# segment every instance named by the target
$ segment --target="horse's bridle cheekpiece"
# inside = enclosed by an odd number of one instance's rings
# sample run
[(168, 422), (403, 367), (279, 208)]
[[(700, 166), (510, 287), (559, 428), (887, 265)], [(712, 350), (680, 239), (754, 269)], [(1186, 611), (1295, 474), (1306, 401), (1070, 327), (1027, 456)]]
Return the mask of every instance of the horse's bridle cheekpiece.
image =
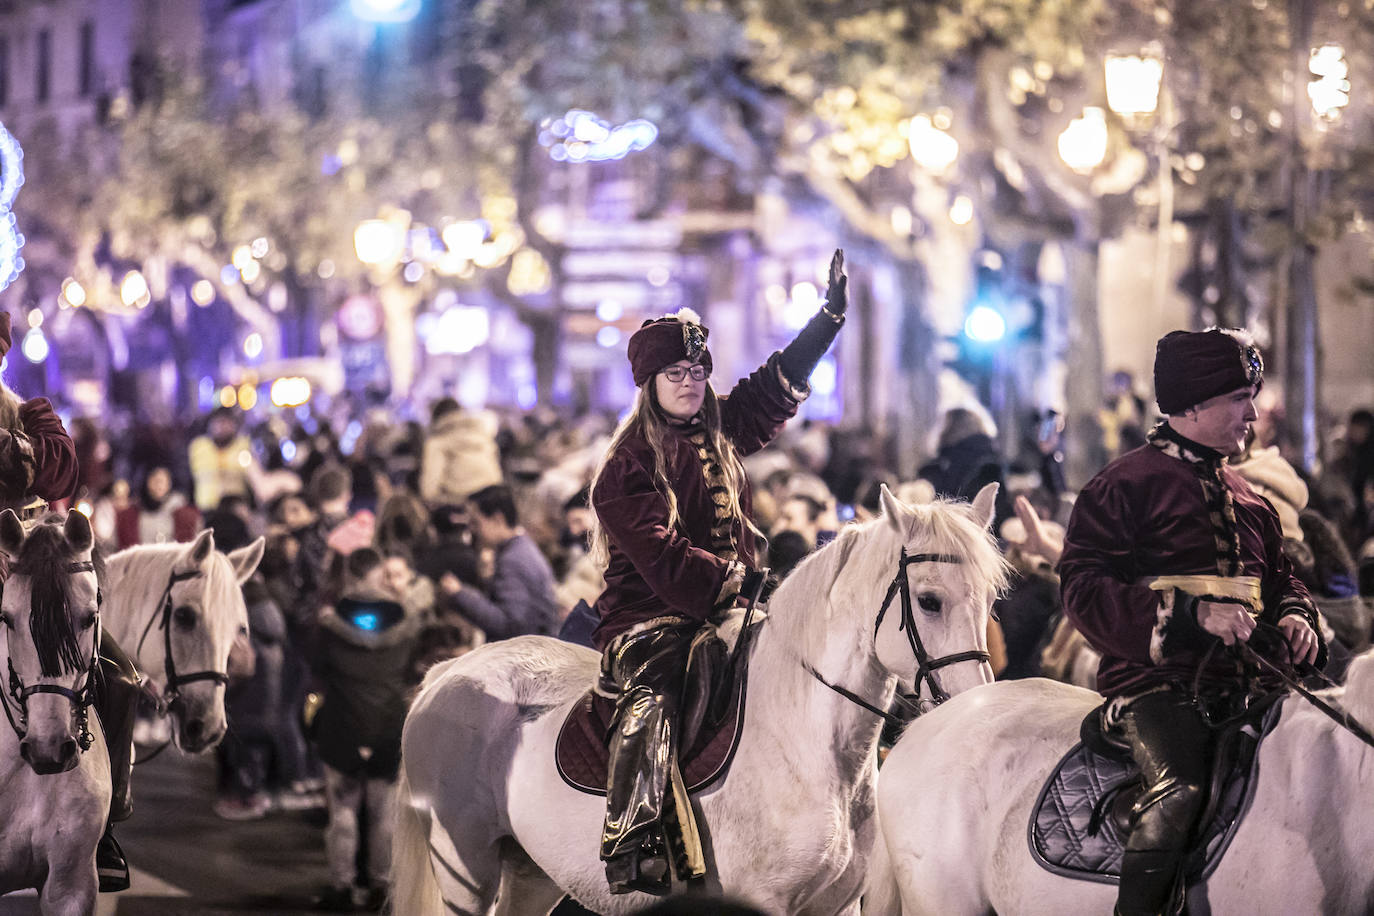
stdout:
[[(921, 681), (926, 683), (932, 705), (938, 705), (951, 698), (938, 681), (934, 671), (955, 664), (970, 661), (990, 663), (991, 655), (985, 650), (971, 650), (950, 654), (932, 659), (924, 647), (914, 616), (907, 570), (910, 565), (929, 562), (959, 564), (963, 562), (961, 557), (948, 554), (924, 553), (908, 555), (902, 546), (899, 556), (897, 573), (888, 588), (875, 620), (874, 629), (875, 636), (895, 596), (901, 595), (901, 619), (898, 631), (905, 630), (918, 666), (914, 678), (914, 693), (897, 695), (919, 709)], [(894, 725), (906, 724), (903, 719), (873, 705), (849, 690), (826, 681), (811, 665), (803, 663), (807, 670), (824, 685), (849, 700)]]
[(134, 657), (139, 658), (144, 643), (154, 624), (158, 624), (164, 635), (164, 667), (166, 679), (166, 692), (158, 700), (159, 714), (164, 714), (179, 695), (179, 688), (183, 685), (199, 681), (209, 680), (221, 685), (227, 685), (229, 679), (226, 672), (207, 670), (185, 674), (177, 674), (172, 650), (171, 635), (171, 617), (174, 609), (171, 594), (174, 584), (202, 575), (198, 569), (171, 573), (160, 600), (160, 610), (151, 617), (140, 638)]
[[(78, 728), (77, 742), (83, 753), (91, 747), (94, 740), (89, 728), (89, 708), (94, 702), (93, 678), (99, 662), (99, 646), (101, 638), (101, 627), (99, 609), (104, 597), (97, 589), (97, 609), (91, 658), (85, 670), (85, 678), (80, 688), (76, 690), (55, 684), (24, 685), (14, 669), (12, 659), (7, 652), (8, 682), (8, 695), (20, 711), (18, 721), (12, 712), (8, 701), (2, 703), (12, 728), (21, 742), (26, 738), (28, 721), (27, 700), (35, 694), (49, 693), (65, 697), (72, 704)], [(95, 572), (94, 562), (84, 561), (70, 564), (66, 567), (66, 573)]]

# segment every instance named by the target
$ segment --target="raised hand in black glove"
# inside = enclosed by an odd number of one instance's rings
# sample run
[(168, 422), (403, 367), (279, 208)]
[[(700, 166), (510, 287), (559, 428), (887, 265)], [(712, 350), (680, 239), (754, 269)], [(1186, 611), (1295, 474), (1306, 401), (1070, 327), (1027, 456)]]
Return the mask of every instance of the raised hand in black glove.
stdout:
[(796, 388), (805, 389), (810, 375), (833, 341), (844, 321), (844, 314), (847, 308), (847, 278), (843, 269), (843, 250), (837, 249), (831, 261), (825, 306), (808, 323), (794, 340), (780, 353), (780, 367), (787, 380)]
[(844, 257), (842, 249), (837, 249), (834, 254), (830, 265), (825, 310), (835, 318), (842, 318), (847, 308), (847, 276), (843, 271)]

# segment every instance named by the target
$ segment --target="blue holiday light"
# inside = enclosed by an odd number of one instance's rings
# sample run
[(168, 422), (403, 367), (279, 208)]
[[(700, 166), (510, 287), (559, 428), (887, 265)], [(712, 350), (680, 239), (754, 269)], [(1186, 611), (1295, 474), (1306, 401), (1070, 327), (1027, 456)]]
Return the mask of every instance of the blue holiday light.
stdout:
[(5, 289), (22, 271), (25, 265), (19, 253), (26, 239), (18, 231), (14, 215), (10, 209), (16, 195), (24, 180), (22, 166), (23, 151), (17, 140), (0, 123), (0, 290)]

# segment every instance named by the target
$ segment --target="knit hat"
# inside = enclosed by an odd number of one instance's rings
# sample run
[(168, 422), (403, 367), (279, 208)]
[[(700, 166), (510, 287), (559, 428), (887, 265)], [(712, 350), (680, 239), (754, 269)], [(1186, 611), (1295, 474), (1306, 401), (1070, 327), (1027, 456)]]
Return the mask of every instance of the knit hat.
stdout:
[(1158, 409), (1165, 415), (1178, 414), (1211, 398), (1246, 387), (1260, 388), (1263, 381), (1263, 360), (1257, 347), (1247, 332), (1240, 329), (1210, 328), (1201, 332), (1173, 331), (1158, 341), (1154, 366), (1154, 379)]
[(684, 359), (698, 362), (710, 372), (713, 364), (710, 352), (705, 345), (710, 331), (702, 324), (698, 315), (692, 309), (684, 308), (674, 314), (647, 321), (631, 336), (628, 346), (628, 355), (635, 385), (640, 387), (663, 368)]

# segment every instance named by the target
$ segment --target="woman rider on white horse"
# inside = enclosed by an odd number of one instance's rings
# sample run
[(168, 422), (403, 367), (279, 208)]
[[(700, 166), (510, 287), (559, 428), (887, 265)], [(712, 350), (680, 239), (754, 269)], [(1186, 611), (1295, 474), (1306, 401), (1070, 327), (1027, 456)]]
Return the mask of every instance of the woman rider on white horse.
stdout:
[(616, 725), (611, 737), (606, 816), (601, 851), (612, 893), (665, 893), (670, 885), (669, 858), (661, 818), (672, 793), (678, 706), (688, 649), (694, 635), (761, 586), (762, 573), (756, 568), (749, 488), (739, 457), (757, 451), (774, 438), (809, 393), (808, 378), (842, 326), (848, 298), (841, 251), (832, 260), (825, 304), (794, 341), (720, 398), (708, 383), (713, 361), (706, 344), (708, 331), (690, 309), (646, 323), (629, 339), (628, 356), (639, 393), (633, 410), (621, 424), (593, 478), (590, 501), (597, 518), (592, 547), (607, 562), (606, 587), (594, 606), (600, 622), (592, 637), (602, 653), (602, 688), (617, 695)]
[[(25, 521), (44, 510), (47, 502), (71, 497), (77, 488), (78, 464), (74, 444), (46, 398), (20, 399), (0, 381), (0, 485), (0, 510), (11, 507)], [(127, 819), (132, 813), (130, 786), (133, 728), (141, 681), (135, 666), (104, 629), (99, 649), (101, 676), (95, 679), (95, 703), (111, 758), (112, 799), (107, 828), (97, 848), (97, 867), (102, 893), (129, 888), (129, 868), (112, 832), (112, 824)], [(8, 352), (12, 344), (10, 315), (0, 310), (0, 359)], [(8, 576), (8, 559), (0, 554), (0, 583)]]

